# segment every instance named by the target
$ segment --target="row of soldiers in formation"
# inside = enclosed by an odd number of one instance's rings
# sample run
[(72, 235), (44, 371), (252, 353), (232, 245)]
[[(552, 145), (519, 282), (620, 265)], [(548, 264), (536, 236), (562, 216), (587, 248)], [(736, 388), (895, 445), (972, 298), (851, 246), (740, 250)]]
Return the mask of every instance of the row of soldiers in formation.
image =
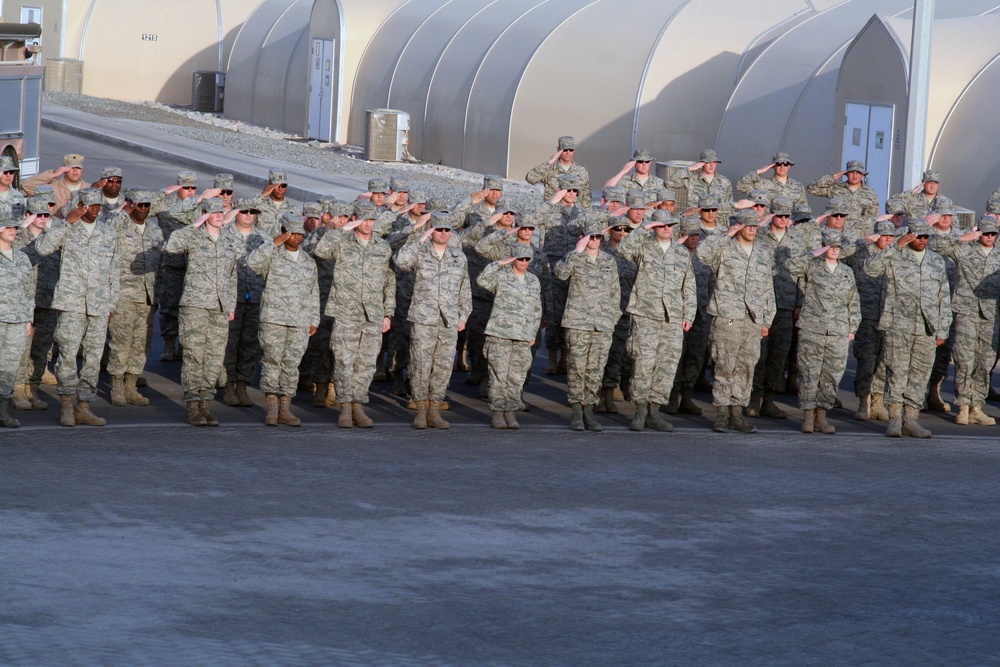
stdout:
[[(199, 195), (195, 174), (182, 171), (176, 185), (160, 191), (121, 190), (121, 170), (107, 168), (94, 186), (71, 188), (60, 202), (58, 183), (83, 165), (81, 155), (66, 156), (64, 169), (42, 174), (21, 214), (8, 217), (0, 239), (5, 290), (0, 395), (4, 424), (13, 424), (6, 405), (13, 394), (25, 407), (41, 407), (36, 392), (54, 339), (59, 348), (56, 369), (64, 425), (105, 423), (90, 410), (108, 329), (112, 404), (148, 404), (136, 388), (147, 357), (153, 312), (159, 306), (166, 361), (183, 356), (181, 379), (191, 425), (217, 425), (210, 408), (218, 384), (228, 405), (250, 405), (246, 390), (259, 362), (269, 424), (299, 424), (289, 405), (303, 369), (314, 389), (314, 405), (340, 402), (339, 426), (372, 426), (364, 409), (369, 385), (383, 363), (417, 411), (413, 426), (447, 428), (441, 412), (460, 334), (465, 335), (472, 374), (490, 401), (493, 428), (516, 428), (522, 392), (543, 327), (550, 358), (546, 373), (566, 372), (573, 429), (601, 430), (593, 410), (615, 411), (614, 388), (620, 384), (636, 407), (630, 429), (672, 430), (659, 409), (701, 414), (690, 396), (709, 359), (714, 365), (715, 430), (754, 431), (743, 415), (784, 417), (772, 395), (786, 384), (785, 367), (797, 327), (800, 404), (806, 413), (803, 431), (833, 432), (827, 420), (855, 333), (861, 418), (888, 418), (890, 434), (930, 435), (917, 421), (936, 351), (946, 347), (953, 309), (944, 258), (927, 249), (928, 238), (957, 268), (955, 335), (963, 331), (959, 302), (970, 262), (988, 271), (996, 220), (985, 217), (972, 235), (951, 234), (951, 204), (937, 194), (938, 174), (928, 172), (920, 189), (889, 201), (886, 216), (874, 216), (855, 186), (865, 171), (860, 163), (818, 181), (832, 197), (828, 211), (814, 219), (787, 173), (792, 160), (781, 152), (773, 158), (774, 179), (754, 171), (740, 182), (750, 197), (735, 203), (713, 150), (672, 180), (699, 204), (679, 214), (671, 187), (649, 174), (650, 154), (640, 150), (591, 207), (585, 170), (572, 161), (573, 138), (562, 137), (553, 159), (529, 172), (527, 181), (544, 183), (548, 197), (535, 211), (521, 213), (504, 201), (502, 178), (486, 176), (483, 189), (454, 206), (411, 190), (401, 179), (373, 179), (357, 203), (324, 198), (299, 210), (283, 199), (288, 179), (274, 170), (261, 196), (233, 201), (232, 177), (224, 174)], [(959, 423), (989, 423), (982, 407), (996, 353), (991, 340), (971, 364), (955, 353)], [(995, 295), (979, 298), (979, 317), (994, 323)], [(972, 290), (978, 296), (991, 281), (980, 279)], [(83, 352), (84, 366), (77, 373), (76, 352)]]

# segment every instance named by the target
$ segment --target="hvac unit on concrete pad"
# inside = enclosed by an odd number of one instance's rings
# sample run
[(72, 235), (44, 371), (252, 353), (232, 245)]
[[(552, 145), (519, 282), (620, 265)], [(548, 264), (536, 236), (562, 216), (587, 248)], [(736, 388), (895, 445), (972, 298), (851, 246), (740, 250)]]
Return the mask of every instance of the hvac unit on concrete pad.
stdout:
[(193, 76), (192, 97), (192, 107), (194, 111), (218, 113), (223, 112), (225, 81), (225, 73), (220, 71), (196, 71)]
[(374, 161), (401, 161), (406, 153), (408, 141), (408, 133), (410, 125), (410, 117), (408, 113), (403, 111), (386, 109), (367, 110), (368, 124), (367, 159)]

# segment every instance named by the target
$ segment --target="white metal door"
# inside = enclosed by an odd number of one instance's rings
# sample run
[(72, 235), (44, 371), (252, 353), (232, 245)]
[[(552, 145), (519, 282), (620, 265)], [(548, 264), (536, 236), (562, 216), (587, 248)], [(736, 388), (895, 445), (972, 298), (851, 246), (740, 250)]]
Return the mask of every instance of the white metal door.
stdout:
[(859, 160), (865, 163), (868, 172), (867, 183), (876, 192), (881, 202), (885, 202), (889, 195), (889, 187), (892, 153), (893, 107), (852, 103), (847, 103), (846, 108), (841, 167), (849, 160)]
[(333, 93), (334, 75), (334, 40), (314, 39), (311, 56), (311, 75), (309, 117), (309, 137), (323, 141), (330, 141), (332, 136)]

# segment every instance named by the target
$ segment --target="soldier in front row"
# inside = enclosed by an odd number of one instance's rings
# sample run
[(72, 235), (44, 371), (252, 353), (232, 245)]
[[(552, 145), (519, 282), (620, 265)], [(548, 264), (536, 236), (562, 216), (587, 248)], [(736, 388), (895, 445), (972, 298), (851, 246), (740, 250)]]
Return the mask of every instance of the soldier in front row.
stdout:
[(11, 416), (9, 412), (20, 362), (31, 335), (31, 322), (34, 306), (35, 278), (29, 258), (22, 251), (14, 249), (13, 244), (21, 225), (21, 220), (5, 217), (0, 222), (0, 427), (14, 428), (19, 426), (19, 422)]

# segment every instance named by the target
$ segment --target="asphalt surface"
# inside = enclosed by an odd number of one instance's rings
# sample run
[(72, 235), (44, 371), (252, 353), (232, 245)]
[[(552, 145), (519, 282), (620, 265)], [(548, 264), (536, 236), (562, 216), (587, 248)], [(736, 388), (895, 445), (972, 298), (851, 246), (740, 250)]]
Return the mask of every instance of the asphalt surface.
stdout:
[[(150, 408), (108, 406), (106, 384), (94, 410), (110, 419), (107, 428), (60, 428), (53, 387), (44, 388), (48, 411), (15, 412), (23, 428), (0, 431), (0, 665), (944, 665), (1000, 665), (998, 578), (1000, 453), (995, 428), (957, 427), (947, 418), (925, 415), (933, 440), (887, 439), (880, 424), (852, 421), (848, 410), (832, 412), (838, 435), (802, 435), (794, 397), (780, 397), (792, 420), (756, 420), (758, 435), (713, 434), (709, 395), (698, 394), (704, 417), (672, 417), (674, 434), (630, 433), (627, 414), (601, 416), (604, 434), (569, 432), (563, 378), (542, 375), (544, 358), (537, 359), (520, 432), (490, 431), (487, 407), (456, 372), (449, 395), (451, 431), (416, 432), (408, 426), (412, 416), (384, 383), (373, 386), (374, 429), (337, 429), (335, 410), (312, 408), (303, 392), (295, 402), (303, 427), (263, 427), (262, 396), (252, 390), (257, 408), (219, 408), (220, 429), (184, 425), (177, 363), (160, 363), (158, 338), (147, 371)], [(83, 145), (89, 160), (173, 174), (179, 165), (128, 164), (120, 148), (44, 133), (45, 151)], [(850, 370), (840, 397), (853, 410)]]

